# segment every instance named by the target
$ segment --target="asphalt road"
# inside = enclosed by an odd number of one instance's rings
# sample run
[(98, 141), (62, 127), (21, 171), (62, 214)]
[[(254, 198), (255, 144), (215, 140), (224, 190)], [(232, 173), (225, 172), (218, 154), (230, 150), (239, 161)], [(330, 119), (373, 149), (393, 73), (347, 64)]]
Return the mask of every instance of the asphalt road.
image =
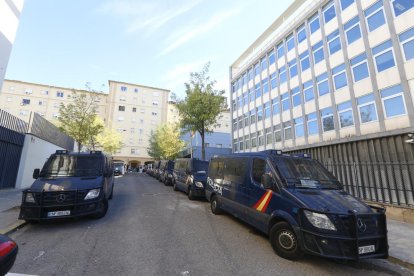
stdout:
[(247, 225), (229, 215), (212, 215), (208, 201), (190, 201), (184, 193), (176, 192), (149, 176), (141, 174), (117, 178), (113, 198), (106, 216), (99, 220), (81, 219), (52, 223), (30, 224), (10, 235), (20, 246), (19, 254), (11, 272), (36, 275), (352, 275), (413, 275), (414, 271), (396, 265), (386, 260), (370, 260), (359, 262), (341, 263), (309, 255), (297, 262), (288, 261), (277, 256), (273, 251), (266, 237)]

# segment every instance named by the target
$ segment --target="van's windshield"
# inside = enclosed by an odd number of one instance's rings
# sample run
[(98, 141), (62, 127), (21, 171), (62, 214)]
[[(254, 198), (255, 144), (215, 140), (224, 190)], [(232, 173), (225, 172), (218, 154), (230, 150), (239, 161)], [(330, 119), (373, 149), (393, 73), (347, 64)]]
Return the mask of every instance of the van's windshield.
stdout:
[(40, 176), (44, 177), (67, 176), (97, 176), (103, 174), (103, 166), (101, 161), (103, 157), (97, 156), (92, 156), (80, 155), (76, 156), (72, 155), (52, 155), (48, 160), (44, 166), (41, 172)]
[(277, 157), (272, 160), (274, 166), (277, 167), (281, 175), (286, 181), (286, 185), (294, 185), (295, 187), (306, 188), (338, 189), (342, 188), (338, 180), (324, 167), (318, 162), (314, 160), (306, 159), (302, 158), (282, 157)]
[(209, 163), (207, 161), (195, 160), (193, 162), (193, 172), (202, 174), (202, 173), (206, 174), (208, 171), (208, 167)]

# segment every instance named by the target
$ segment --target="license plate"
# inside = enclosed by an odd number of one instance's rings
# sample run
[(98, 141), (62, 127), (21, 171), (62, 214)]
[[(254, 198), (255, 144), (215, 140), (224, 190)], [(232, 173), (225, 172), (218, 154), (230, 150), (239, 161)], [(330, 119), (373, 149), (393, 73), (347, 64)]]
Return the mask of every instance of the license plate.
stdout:
[(370, 252), (375, 252), (375, 245), (370, 245), (366, 246), (363, 246), (359, 247), (359, 252), (360, 256), (362, 254), (372, 253)]
[(48, 217), (66, 216), (70, 215), (70, 210), (65, 210), (63, 211), (58, 211), (48, 212)]

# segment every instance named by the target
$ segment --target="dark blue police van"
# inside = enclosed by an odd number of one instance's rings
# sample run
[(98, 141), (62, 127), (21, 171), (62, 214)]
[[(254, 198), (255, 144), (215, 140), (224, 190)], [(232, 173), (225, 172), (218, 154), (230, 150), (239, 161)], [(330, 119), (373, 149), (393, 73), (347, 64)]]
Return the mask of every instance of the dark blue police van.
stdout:
[(219, 214), (223, 210), (239, 218), (268, 235), (273, 248), (278, 255), (287, 259), (296, 260), (300, 258), (306, 253), (335, 259), (356, 260), (367, 258), (388, 258), (388, 248), (385, 209), (368, 205), (344, 191), (340, 182), (325, 168), (318, 162), (309, 158), (306, 154), (299, 156), (286, 155), (276, 150), (269, 150), (264, 152), (234, 154), (212, 158), (209, 165), (206, 195), (211, 204), (211, 209), (214, 214)]
[(175, 160), (173, 172), (173, 188), (175, 191), (180, 190), (187, 193), (189, 199), (192, 200), (198, 197), (205, 197), (205, 187), (207, 184), (207, 172), (209, 164), (207, 161), (203, 161), (195, 158), (180, 158)]
[(99, 151), (75, 153), (64, 150), (58, 150), (48, 158), (42, 169), (35, 169), (32, 177), (36, 179), (29, 189), (24, 190), (23, 192), (19, 218), (28, 221), (35, 221), (84, 216), (90, 216), (96, 218), (104, 217), (108, 209), (108, 200), (112, 198), (114, 186), (114, 173), (112, 157)]

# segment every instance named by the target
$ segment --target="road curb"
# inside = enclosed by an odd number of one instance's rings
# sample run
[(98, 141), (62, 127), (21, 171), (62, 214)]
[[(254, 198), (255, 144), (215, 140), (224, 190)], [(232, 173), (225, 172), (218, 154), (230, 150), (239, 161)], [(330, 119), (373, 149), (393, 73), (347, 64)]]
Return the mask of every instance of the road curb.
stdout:
[(388, 260), (396, 264), (406, 267), (406, 268), (414, 270), (414, 264), (411, 263), (397, 258), (395, 257), (390, 256), (389, 255)]
[(22, 226), (26, 225), (26, 221), (22, 220), (17, 220), (16, 222), (3, 229), (0, 229), (0, 234), (5, 235), (7, 235), (19, 228), (24, 227)]

